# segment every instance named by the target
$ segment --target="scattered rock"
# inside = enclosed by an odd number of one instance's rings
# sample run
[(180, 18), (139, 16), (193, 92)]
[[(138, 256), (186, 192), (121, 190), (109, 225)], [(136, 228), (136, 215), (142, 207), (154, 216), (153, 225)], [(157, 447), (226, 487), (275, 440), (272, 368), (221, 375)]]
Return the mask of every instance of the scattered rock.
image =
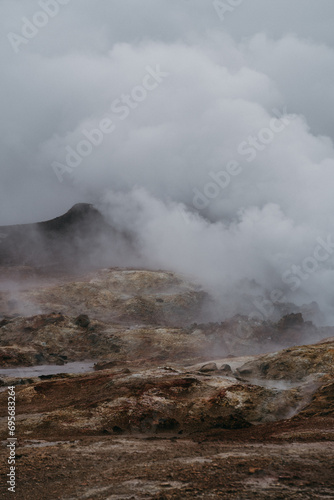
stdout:
[(0, 328), (1, 328), (6, 325), (10, 323), (10, 320), (6, 318), (5, 318), (1, 320), (0, 323)]
[(208, 363), (204, 365), (199, 369), (199, 372), (204, 373), (206, 373), (216, 371), (218, 370), (216, 363)]
[(88, 327), (90, 323), (90, 319), (89, 319), (88, 315), (82, 314), (75, 319), (75, 324), (83, 328), (87, 328)]
[(117, 365), (117, 362), (113, 361), (101, 361), (94, 364), (94, 370), (97, 371), (113, 368)]
[(226, 373), (227, 374), (232, 374), (232, 370), (230, 365), (228, 364), (224, 364), (220, 367), (220, 371), (222, 371)]
[(180, 425), (178, 421), (173, 418), (160, 418), (157, 426), (157, 430), (164, 431), (169, 431), (178, 429)]
[(246, 365), (244, 366), (236, 369), (236, 373), (241, 376), (251, 376), (253, 372), (252, 368), (248, 367), (248, 365)]
[(264, 470), (258, 467), (249, 467), (248, 472), (249, 470), (249, 474), (255, 474), (263, 471)]
[(124, 369), (121, 369), (119, 373), (124, 374), (130, 374), (131, 372), (131, 370), (127, 368), (122, 368)]
[(112, 429), (115, 434), (121, 434), (125, 431), (123, 429), (118, 426), (114, 425)]
[(286, 315), (281, 318), (277, 325), (280, 330), (285, 330), (289, 328), (293, 328), (302, 326), (304, 324), (304, 320), (302, 314), (300, 313), (292, 313), (287, 315)]

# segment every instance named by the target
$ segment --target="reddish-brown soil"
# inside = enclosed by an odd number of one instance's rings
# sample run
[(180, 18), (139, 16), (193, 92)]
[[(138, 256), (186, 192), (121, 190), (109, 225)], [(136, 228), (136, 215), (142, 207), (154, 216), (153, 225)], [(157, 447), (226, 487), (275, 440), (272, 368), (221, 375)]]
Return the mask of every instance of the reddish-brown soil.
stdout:
[[(196, 315), (207, 296), (199, 289), (173, 273), (158, 271), (107, 269), (70, 277), (57, 272), (44, 274), (26, 266), (6, 270), (0, 292), (0, 368), (15, 368), (15, 375), (0, 376), (1, 499), (18, 498), (24, 500), (84, 499), (88, 500), (249, 499), (334, 499), (334, 347), (333, 328), (317, 328), (305, 321), (299, 313), (288, 313), (277, 323), (249, 321), (246, 317), (237, 316), (222, 323), (196, 324)], [(16, 385), (16, 493), (7, 490), (8, 471), (7, 385)], [(28, 378), (21, 369), (25, 366), (71, 362), (87, 359), (97, 362), (96, 372), (75, 375), (65, 374)], [(6, 285), (17, 281), (18, 289)], [(328, 342), (315, 343), (329, 336)]]
[[(26, 500), (53, 499), (90, 499), (94, 500), (147, 499), (157, 500), (198, 498), (205, 499), (327, 499), (334, 498), (334, 470), (333, 418), (318, 418), (308, 419), (296, 418), (288, 421), (235, 430), (215, 430), (210, 432), (184, 436), (175, 434), (113, 435), (103, 435), (87, 436), (73, 435), (66, 440), (60, 439), (55, 435), (48, 435), (47, 440), (37, 437), (32, 428), (32, 434), (20, 440), (20, 445), (17, 449), (17, 498)], [(13, 498), (13, 494), (2, 490), (1, 498)], [(6, 468), (2, 459), (2, 486), (5, 478)]]

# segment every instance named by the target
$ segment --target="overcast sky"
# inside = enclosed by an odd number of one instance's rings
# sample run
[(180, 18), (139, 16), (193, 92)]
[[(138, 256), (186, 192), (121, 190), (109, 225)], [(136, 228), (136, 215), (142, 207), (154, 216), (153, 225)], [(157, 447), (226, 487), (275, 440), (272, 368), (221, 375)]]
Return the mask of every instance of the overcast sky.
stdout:
[[(2, 0), (0, 4), (1, 43), (1, 176), (0, 193), (1, 223), (22, 222), (59, 213), (84, 195), (66, 177), (60, 185), (50, 164), (65, 157), (65, 144), (75, 146), (85, 125), (112, 115), (110, 104), (142, 82), (146, 66), (160, 64), (162, 70), (171, 74), (123, 123), (116, 122), (116, 130), (104, 139), (104, 143), (72, 174), (78, 182), (93, 176), (93, 183), (118, 185), (125, 189), (137, 183), (156, 191), (162, 175), (165, 194), (181, 201), (192, 195), (192, 187), (204, 181), (202, 174), (208, 169), (205, 161), (217, 170), (225, 161), (214, 157), (232, 132), (238, 142), (244, 134), (243, 130), (230, 130), (230, 121), (243, 122), (248, 120), (236, 106), (236, 100), (258, 105), (270, 111), (271, 107), (285, 105), (290, 113), (302, 113), (313, 133), (332, 136), (333, 128), (331, 117), (334, 101), (333, 81), (334, 5), (331, 0), (262, 0), (234, 1), (238, 6), (230, 8), (228, 3), (199, 0), (54, 0)], [(231, 116), (226, 117), (224, 110), (224, 100), (231, 100)], [(28, 26), (23, 18), (42, 26), (35, 29)], [(154, 130), (154, 138), (148, 133), (151, 126)]]
[[(312, 254), (318, 239), (332, 232), (334, 173), (333, 133), (334, 85), (334, 2), (330, 0), (230, 0), (214, 2), (201, 0), (0, 0), (1, 49), (1, 127), (0, 224), (22, 223), (48, 219), (61, 214), (79, 200), (99, 204), (116, 226), (145, 234), (141, 241), (142, 253), (155, 264), (191, 272), (199, 267), (214, 281), (220, 268), (219, 280), (233, 273), (233, 279), (254, 278), (264, 285), (280, 283), (283, 271)], [(319, 271), (303, 281), (301, 288), (316, 288), (333, 275)], [(184, 250), (176, 249), (175, 237)]]

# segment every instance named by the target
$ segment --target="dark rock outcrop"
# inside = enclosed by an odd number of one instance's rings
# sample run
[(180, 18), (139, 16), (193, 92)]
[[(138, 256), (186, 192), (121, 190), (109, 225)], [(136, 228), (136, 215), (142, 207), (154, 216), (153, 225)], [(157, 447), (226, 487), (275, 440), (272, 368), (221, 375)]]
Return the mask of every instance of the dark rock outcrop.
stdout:
[(89, 204), (75, 204), (67, 213), (52, 220), (30, 224), (4, 226), (0, 226), (1, 241), (0, 248), (0, 266), (34, 266), (38, 268), (55, 266), (73, 268), (73, 266), (86, 266), (93, 261), (97, 256), (101, 256), (106, 248), (111, 248), (111, 253), (116, 238), (125, 240), (124, 236), (116, 232), (106, 221), (99, 211)]

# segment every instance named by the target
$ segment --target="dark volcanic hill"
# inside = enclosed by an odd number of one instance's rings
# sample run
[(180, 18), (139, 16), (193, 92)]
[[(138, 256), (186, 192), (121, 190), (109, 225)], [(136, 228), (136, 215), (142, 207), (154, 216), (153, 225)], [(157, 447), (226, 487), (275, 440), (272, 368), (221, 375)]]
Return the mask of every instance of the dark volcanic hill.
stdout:
[(106, 221), (99, 211), (89, 204), (76, 204), (65, 214), (52, 220), (30, 224), (4, 226), (0, 226), (0, 266), (27, 265), (39, 267), (62, 266), (60, 267), (84, 266), (97, 264), (102, 264), (107, 250), (110, 256), (117, 240), (125, 241), (124, 236), (116, 232)]

